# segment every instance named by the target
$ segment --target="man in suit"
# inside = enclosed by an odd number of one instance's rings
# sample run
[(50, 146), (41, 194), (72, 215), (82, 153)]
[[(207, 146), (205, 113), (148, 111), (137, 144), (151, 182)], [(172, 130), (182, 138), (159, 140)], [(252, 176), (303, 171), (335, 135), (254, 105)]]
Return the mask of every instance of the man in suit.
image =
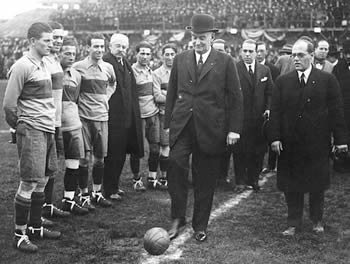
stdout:
[(282, 75), (291, 71), (295, 69), (294, 66), (293, 61), (290, 56), (291, 52), (291, 48), (292, 46), (291, 44), (287, 44), (283, 46), (283, 47), (280, 51), (280, 55), (277, 60), (275, 64), (275, 65), (278, 69), (280, 73), (280, 75)]
[(185, 225), (186, 206), (188, 193), (187, 180), (189, 165), (189, 157), (192, 153), (192, 174), (194, 189), (194, 204), (192, 224), (195, 239), (201, 243), (207, 239), (207, 229), (217, 177), (220, 171), (220, 164), (221, 158), (227, 146), (235, 144), (239, 138), (242, 126), (243, 107), (242, 102), (242, 95), (236, 68), (232, 58), (228, 55), (213, 49), (211, 45), (217, 31), (214, 27), (214, 18), (206, 14), (197, 14), (192, 17), (190, 27), (194, 49), (183, 52), (175, 57), (169, 83), (166, 102), (165, 119), (165, 129), (170, 128), (170, 158), (168, 173), (168, 188), (171, 199), (171, 210), (172, 224), (169, 234), (171, 239), (177, 236), (181, 227)]
[(269, 68), (256, 62), (256, 41), (249, 39), (243, 42), (241, 53), (242, 60), (236, 64), (243, 94), (244, 107), (244, 112), (243, 129), (240, 140), (234, 148), (234, 167), (238, 192), (246, 185), (251, 186), (256, 192), (260, 189), (258, 182), (260, 172), (262, 167), (263, 159), (267, 144), (262, 132), (263, 123), (269, 115), (270, 103), (273, 85), (271, 74)]
[[(144, 150), (143, 145), (142, 128), (136, 83), (130, 63), (125, 58), (127, 49), (129, 46), (129, 40), (127, 36), (122, 34), (117, 33), (112, 35), (110, 42), (110, 51), (103, 56), (103, 60), (112, 65), (117, 79), (117, 86), (116, 90), (109, 100), (108, 140), (108, 152), (105, 158), (105, 170), (103, 183), (104, 187), (105, 197), (115, 200), (121, 200), (124, 193), (119, 187), (120, 176), (124, 165), (127, 154), (131, 154), (130, 161), (131, 170), (134, 175), (134, 181), (139, 181), (139, 158), (143, 157)], [(144, 191), (145, 187), (141, 184), (134, 184), (135, 191)]]
[[(271, 75), (273, 82), (275, 82), (277, 77), (279, 76), (279, 69), (271, 63), (267, 62), (266, 60), (267, 52), (266, 43), (265, 43), (261, 41), (257, 43), (257, 54), (256, 58), (257, 62), (268, 67), (270, 69)], [(274, 171), (276, 167), (276, 163), (277, 157), (276, 153), (272, 151), (270, 147), (269, 146), (268, 155), (268, 166), (262, 170), (262, 173), (267, 173), (271, 171)]]
[(293, 45), (292, 56), (296, 70), (279, 77), (276, 81), (273, 93), (268, 136), (272, 149), (279, 154), (277, 172), (277, 187), (284, 192), (288, 209), (287, 228), (282, 234), (286, 236), (293, 236), (302, 223), (304, 199), (304, 193), (309, 193), (310, 217), (313, 223), (313, 231), (317, 233), (324, 233), (324, 227), (322, 223), (324, 203), (324, 192), (330, 186), (329, 167), (329, 156), (331, 145), (331, 133), (333, 133), (335, 147), (339, 151), (347, 151), (347, 140), (342, 101), (339, 85), (335, 77), (329, 73), (316, 69), (312, 64), (314, 49), (313, 43), (305, 39), (300, 39)]
[(325, 40), (319, 40), (316, 44), (315, 52), (314, 57), (314, 64), (316, 68), (327, 72), (331, 73), (333, 69), (333, 65), (327, 60), (326, 61), (329, 49), (329, 43)]
[[(346, 123), (348, 135), (347, 133), (347, 144), (350, 145), (350, 91), (349, 87), (350, 79), (350, 67), (349, 69), (350, 61), (350, 41), (345, 41), (343, 44), (343, 52), (344, 58), (337, 59), (334, 65), (332, 73), (334, 74), (338, 81), (341, 89), (343, 99), (344, 107), (344, 115)], [(350, 172), (350, 157), (349, 153), (343, 153), (340, 155), (336, 155), (339, 153), (336, 153), (333, 166), (333, 169), (338, 172), (343, 173)], [(335, 48), (334, 52), (334, 56), (338, 57), (340, 55), (335, 53), (338, 51)]]

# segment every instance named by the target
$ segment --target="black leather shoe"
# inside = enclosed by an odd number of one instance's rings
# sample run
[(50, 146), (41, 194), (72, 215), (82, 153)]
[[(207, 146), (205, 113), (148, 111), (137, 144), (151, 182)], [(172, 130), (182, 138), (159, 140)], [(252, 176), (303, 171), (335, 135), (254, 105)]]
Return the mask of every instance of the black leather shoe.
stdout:
[(207, 238), (207, 236), (206, 231), (195, 231), (194, 236), (195, 239), (199, 242), (204, 242)]
[(186, 225), (185, 219), (177, 218), (173, 220), (170, 230), (168, 232), (170, 240), (171, 240), (177, 237), (179, 233), (180, 228)]
[(249, 185), (253, 188), (253, 190), (256, 192), (260, 191), (261, 188), (260, 187), (258, 183), (259, 182), (255, 182)]

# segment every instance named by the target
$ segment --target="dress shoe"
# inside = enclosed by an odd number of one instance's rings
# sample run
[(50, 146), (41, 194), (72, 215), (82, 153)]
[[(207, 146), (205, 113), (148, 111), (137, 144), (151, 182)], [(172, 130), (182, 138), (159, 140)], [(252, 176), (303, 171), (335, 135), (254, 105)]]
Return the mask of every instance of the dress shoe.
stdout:
[(236, 193), (240, 193), (244, 192), (247, 188), (246, 189), (247, 186), (242, 184), (238, 184), (238, 186), (237, 184), (234, 190)]
[(258, 183), (259, 182), (255, 182), (251, 184), (249, 184), (255, 192), (257, 192), (261, 189)]
[(122, 199), (121, 195), (117, 194), (119, 193), (116, 193), (112, 194), (108, 196), (105, 197), (108, 198), (111, 200), (117, 201), (121, 201)]
[(171, 240), (177, 237), (179, 233), (179, 229), (184, 226), (185, 226), (186, 223), (184, 219), (178, 218), (177, 218), (173, 220), (170, 230), (168, 231), (169, 237)]
[(317, 222), (317, 223), (313, 225), (313, 231), (318, 234), (324, 233), (324, 227), (321, 222)]
[(284, 236), (294, 236), (296, 231), (296, 228), (294, 227), (287, 227), (289, 228), (282, 232), (283, 237)]
[(199, 242), (204, 242), (207, 238), (207, 236), (206, 231), (195, 231), (194, 236), (195, 239)]

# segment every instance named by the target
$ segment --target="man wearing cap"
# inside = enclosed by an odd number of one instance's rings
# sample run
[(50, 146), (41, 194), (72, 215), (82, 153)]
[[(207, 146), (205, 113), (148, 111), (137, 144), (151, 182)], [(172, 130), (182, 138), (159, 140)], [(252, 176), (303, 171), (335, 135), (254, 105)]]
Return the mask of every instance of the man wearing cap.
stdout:
[(144, 150), (143, 145), (142, 128), (137, 90), (136, 81), (130, 64), (125, 58), (127, 50), (129, 46), (129, 38), (123, 34), (117, 33), (112, 35), (109, 46), (110, 51), (103, 56), (103, 60), (109, 63), (113, 66), (117, 81), (117, 86), (116, 90), (112, 95), (109, 101), (108, 139), (108, 148), (107, 157), (105, 157), (105, 168), (103, 186), (106, 197), (116, 201), (121, 200), (124, 193), (119, 187), (120, 176), (124, 165), (127, 154), (130, 154), (130, 165), (133, 175), (139, 175), (139, 158), (143, 157)]
[[(344, 115), (346, 123), (347, 129), (347, 139), (348, 146), (350, 143), (350, 91), (349, 87), (350, 79), (350, 41), (345, 41), (343, 44), (343, 52), (344, 58), (339, 60), (333, 69), (333, 73), (336, 77), (339, 83), (341, 90), (343, 99), (344, 109)], [(334, 165), (333, 167), (335, 171), (343, 173), (346, 172), (350, 172), (350, 157), (349, 153), (343, 153), (339, 155), (336, 153), (334, 161)]]
[(194, 50), (185, 51), (175, 57), (170, 77), (166, 101), (165, 120), (165, 129), (170, 128), (170, 161), (167, 175), (169, 191), (171, 198), (171, 209), (172, 225), (168, 233), (171, 239), (177, 236), (181, 227), (185, 225), (186, 207), (188, 190), (187, 181), (189, 166), (189, 157), (192, 153), (192, 175), (194, 187), (194, 204), (192, 224), (195, 239), (201, 243), (207, 239), (207, 227), (212, 204), (216, 180), (220, 172), (220, 164), (221, 158), (227, 146), (235, 144), (239, 139), (242, 127), (243, 111), (243, 102), (237, 70), (232, 58), (227, 54), (214, 50), (211, 46), (213, 40), (218, 29), (214, 28), (214, 18), (206, 14), (197, 14), (192, 17), (191, 26), (186, 28), (191, 31)]
[(280, 51), (280, 55), (277, 60), (275, 64), (275, 65), (278, 69), (280, 73), (280, 75), (282, 75), (291, 71), (295, 69), (293, 62), (293, 61), (290, 56), (291, 52), (291, 44), (285, 44)]
[(225, 40), (221, 39), (216, 39), (214, 40), (212, 45), (215, 50), (226, 53), (226, 49)]

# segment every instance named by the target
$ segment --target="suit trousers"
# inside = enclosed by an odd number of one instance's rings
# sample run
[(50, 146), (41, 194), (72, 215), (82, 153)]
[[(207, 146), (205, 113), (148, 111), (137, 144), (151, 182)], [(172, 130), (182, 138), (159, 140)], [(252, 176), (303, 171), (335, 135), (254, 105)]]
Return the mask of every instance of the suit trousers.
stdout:
[(251, 185), (258, 182), (260, 173), (262, 168), (264, 156), (264, 152), (260, 152), (248, 151), (247, 150), (242, 142), (238, 141), (234, 148), (234, 152), (233, 156), (234, 160), (234, 168), (236, 180), (236, 184), (240, 184), (240, 185), (244, 184)]
[(189, 161), (190, 156), (192, 153), (192, 176), (194, 192), (194, 205), (192, 222), (192, 226), (195, 231), (202, 231), (207, 229), (214, 193), (217, 178), (220, 172), (220, 167), (222, 155), (218, 154), (213, 155), (205, 153), (200, 149), (196, 139), (196, 133), (192, 117), (186, 125), (173, 146), (171, 146), (169, 157), (169, 166), (167, 174), (168, 180), (168, 189), (171, 199), (171, 216), (174, 220), (176, 218), (185, 219), (186, 213), (188, 190), (188, 183)]
[[(119, 128), (114, 130), (109, 130), (108, 145), (108, 151), (107, 155), (104, 160), (105, 166), (104, 176), (103, 181), (103, 186), (105, 193), (107, 197), (112, 194), (116, 193), (118, 191), (119, 187), (120, 176), (125, 162), (127, 153), (129, 152), (129, 148), (130, 144), (135, 141), (134, 133), (132, 128)], [(133, 174), (139, 174), (139, 158), (131, 155), (130, 160), (130, 164), (131, 170)]]
[[(288, 208), (288, 215), (287, 222), (288, 226), (299, 227), (301, 226), (302, 222), (304, 203), (304, 193), (300, 192), (284, 192)], [(316, 192), (309, 192), (309, 212), (311, 221), (315, 224), (320, 221), (322, 221), (323, 216), (324, 204), (324, 191), (320, 191)]]

